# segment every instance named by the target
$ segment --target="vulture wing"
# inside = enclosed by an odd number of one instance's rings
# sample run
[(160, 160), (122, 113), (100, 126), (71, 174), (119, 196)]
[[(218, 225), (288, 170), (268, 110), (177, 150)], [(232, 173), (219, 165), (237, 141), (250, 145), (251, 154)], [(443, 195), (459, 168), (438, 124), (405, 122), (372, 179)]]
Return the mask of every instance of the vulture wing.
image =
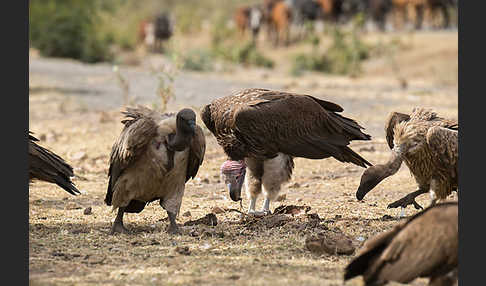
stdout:
[(195, 177), (198, 171), (200, 165), (202, 164), (204, 157), (206, 145), (205, 138), (203, 131), (200, 126), (197, 125), (195, 135), (191, 143), (189, 155), (187, 171), (186, 176), (186, 182), (191, 178)]
[(408, 121), (410, 119), (410, 115), (402, 113), (397, 112), (393, 112), (391, 113), (390, 113), (386, 122), (385, 127), (386, 138), (388, 145), (390, 149), (393, 149), (394, 145), (393, 146), (394, 128), (396, 124), (404, 121)]
[(457, 267), (458, 247), (458, 206), (456, 202), (440, 204), (419, 213), (403, 224), (398, 225), (390, 231), (375, 237), (365, 243), (364, 250), (346, 267), (345, 280), (358, 275), (363, 275), (366, 282), (379, 282), (394, 281), (402, 283), (407, 283), (418, 277), (427, 277), (444, 274)]
[(127, 108), (127, 111), (123, 112), (127, 118), (121, 121), (125, 125), (120, 135), (115, 142), (112, 148), (110, 156), (110, 165), (108, 175), (110, 177), (105, 202), (107, 205), (111, 205), (111, 201), (113, 193), (112, 189), (118, 178), (126, 168), (136, 161), (139, 157), (146, 149), (147, 144), (156, 136), (157, 132), (158, 122), (163, 119), (170, 116), (167, 114), (161, 114), (144, 107), (140, 106), (136, 108)]
[(68, 164), (59, 156), (35, 143), (38, 139), (31, 135), (33, 133), (29, 131), (29, 178), (32, 179), (34, 178), (56, 184), (71, 194), (75, 195), (80, 193), (73, 183), (70, 178), (74, 176), (73, 168)]
[(438, 164), (436, 164), (437, 168), (447, 174), (449, 174), (453, 177), (457, 177), (458, 149), (458, 131), (438, 126), (434, 126), (427, 131), (426, 137), (427, 143), (430, 149)]
[(319, 159), (333, 157), (342, 162), (351, 162), (363, 167), (371, 164), (347, 146), (351, 140), (370, 140), (371, 136), (362, 132), (362, 127), (355, 121), (335, 113), (344, 110), (339, 106), (330, 102), (318, 99), (312, 96), (270, 91), (263, 91), (257, 96), (248, 101), (243, 105), (239, 105), (233, 117), (234, 121), (228, 122), (238, 140), (246, 146), (247, 151), (257, 156), (271, 157), (280, 152), (296, 157), (302, 157), (312, 159)]

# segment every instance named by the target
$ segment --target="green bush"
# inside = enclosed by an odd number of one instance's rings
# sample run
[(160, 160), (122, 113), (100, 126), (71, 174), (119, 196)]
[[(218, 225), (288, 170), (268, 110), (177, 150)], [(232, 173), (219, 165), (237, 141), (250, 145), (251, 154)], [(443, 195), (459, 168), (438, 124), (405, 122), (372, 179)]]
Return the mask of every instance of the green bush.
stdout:
[(110, 60), (112, 56), (109, 51), (110, 38), (101, 34), (96, 30), (100, 20), (97, 16), (97, 10), (101, 1), (93, 0), (85, 0), (81, 1), (71, 0), (31, 0), (29, 7), (30, 13), (29, 18), (30, 42), (31, 46), (38, 49), (43, 56), (64, 57), (78, 59), (85, 62), (94, 62)]
[(334, 74), (341, 74), (356, 75), (361, 72), (361, 62), (369, 57), (369, 51), (371, 47), (362, 42), (355, 30), (347, 33), (341, 31), (340, 29), (336, 28), (333, 32), (333, 41), (331, 45), (324, 54), (318, 53), (317, 48), (319, 41), (312, 40), (313, 48), (311, 54), (299, 54), (293, 58), (291, 70), (291, 74), (296, 76), (301, 75), (303, 71), (307, 70), (324, 72)]
[(198, 71), (208, 71), (213, 70), (212, 58), (212, 54), (205, 50), (196, 49), (190, 51), (182, 57), (183, 59), (182, 68), (184, 69)]

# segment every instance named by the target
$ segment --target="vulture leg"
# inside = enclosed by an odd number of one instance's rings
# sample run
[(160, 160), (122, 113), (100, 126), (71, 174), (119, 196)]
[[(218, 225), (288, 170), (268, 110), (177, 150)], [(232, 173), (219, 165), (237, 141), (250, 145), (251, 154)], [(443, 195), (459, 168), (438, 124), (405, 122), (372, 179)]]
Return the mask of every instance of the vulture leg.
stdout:
[(130, 232), (124, 227), (123, 222), (123, 218), (125, 207), (119, 207), (118, 209), (118, 213), (113, 224), (110, 234), (120, 233), (124, 233), (126, 234)]
[(255, 213), (255, 209), (256, 199), (258, 197), (254, 196), (256, 197), (251, 197), (249, 206), (248, 210), (248, 214), (252, 214)]
[(423, 207), (418, 204), (415, 200), (416, 197), (427, 192), (428, 191), (422, 190), (424, 189), (420, 189), (416, 191), (411, 193), (400, 199), (388, 205), (388, 208), (395, 208), (400, 207), (405, 208), (409, 205), (413, 204), (416, 209), (423, 209)]
[(263, 167), (263, 163), (259, 160), (252, 158), (246, 158), (245, 160), (247, 167), (247, 172), (245, 178), (245, 189), (247, 196), (250, 200), (249, 208), (248, 210), (248, 214), (253, 214), (258, 215), (258, 212), (255, 211), (256, 200), (262, 191), (262, 183)]
[(176, 214), (168, 211), (167, 212), (169, 218), (170, 224), (167, 230), (168, 233), (173, 234), (180, 234), (180, 231), (178, 225), (177, 227), (176, 218)]

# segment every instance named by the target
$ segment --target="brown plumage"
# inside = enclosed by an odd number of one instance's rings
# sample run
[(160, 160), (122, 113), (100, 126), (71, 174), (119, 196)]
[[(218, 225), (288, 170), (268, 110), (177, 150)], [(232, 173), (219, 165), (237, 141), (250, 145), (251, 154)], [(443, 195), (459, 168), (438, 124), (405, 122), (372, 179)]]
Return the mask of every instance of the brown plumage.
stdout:
[(74, 176), (73, 169), (67, 162), (58, 155), (47, 149), (40, 146), (35, 142), (40, 141), (30, 134), (34, 134), (29, 131), (29, 181), (36, 179), (56, 184), (72, 195), (75, 195), (80, 193), (70, 178)]
[(147, 203), (156, 200), (160, 200), (160, 205), (167, 211), (170, 221), (169, 232), (177, 232), (178, 228), (175, 222), (175, 218), (179, 211), (186, 182), (191, 178), (195, 177), (203, 161), (205, 150), (205, 138), (201, 128), (195, 124), (196, 114), (190, 109), (183, 109), (176, 114), (172, 113), (162, 114), (145, 107), (140, 106), (136, 108), (129, 108), (123, 113), (127, 118), (121, 122), (125, 125), (120, 135), (113, 145), (110, 157), (109, 180), (105, 203), (114, 209), (118, 208), (118, 214), (111, 232), (126, 232), (123, 223), (123, 213), (127, 212), (138, 213), (142, 211)]
[(390, 281), (402, 283), (408, 283), (419, 277), (430, 277), (429, 285), (453, 285), (455, 279), (449, 279), (449, 274), (457, 275), (458, 257), (458, 202), (448, 202), (435, 205), (415, 215), (406, 221), (400, 223), (390, 230), (375, 236), (366, 241), (363, 247), (345, 269), (344, 281), (357, 276), (362, 275), (366, 285), (383, 285)]
[(438, 199), (444, 199), (453, 191), (457, 190), (458, 182), (457, 162), (458, 158), (458, 121), (440, 117), (432, 110), (416, 107), (410, 115), (394, 112), (389, 115), (385, 128), (387, 142), (392, 152), (391, 157), (387, 163), (370, 167), (362, 174), (360, 185), (355, 196), (360, 200), (379, 183), (384, 179), (396, 173), (404, 160), (420, 189), (389, 205), (389, 207), (405, 207), (410, 204), (414, 204), (417, 209), (422, 207), (415, 202), (415, 197), (432, 190)]
[[(300, 157), (312, 159), (320, 159), (332, 157), (342, 162), (349, 162), (362, 167), (370, 166), (370, 163), (347, 146), (353, 140), (370, 140), (371, 136), (362, 132), (362, 127), (352, 119), (344, 117), (337, 113), (344, 110), (339, 105), (307, 95), (253, 88), (243, 90), (232, 95), (217, 99), (202, 109), (201, 116), (204, 123), (213, 134), (228, 156), (230, 160), (244, 162), (248, 168), (247, 181), (247, 191), (251, 195), (250, 210), (254, 205), (256, 197), (260, 192), (263, 184), (266, 199), (264, 209), (268, 210), (269, 201), (276, 196), (282, 183), (290, 179), (293, 167), (293, 157)], [(241, 172), (244, 168), (232, 168), (225, 169), (238, 172), (224, 172), (228, 181), (232, 200), (240, 200), (240, 191), (243, 179)]]

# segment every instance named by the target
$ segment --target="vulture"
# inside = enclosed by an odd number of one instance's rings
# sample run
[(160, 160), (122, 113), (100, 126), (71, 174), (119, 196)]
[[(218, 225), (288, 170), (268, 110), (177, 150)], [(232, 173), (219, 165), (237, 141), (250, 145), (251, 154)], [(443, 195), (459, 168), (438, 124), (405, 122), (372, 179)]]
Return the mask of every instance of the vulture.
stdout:
[[(365, 168), (373, 165), (347, 146), (353, 140), (370, 140), (371, 136), (362, 132), (362, 128), (355, 120), (339, 115), (343, 108), (337, 104), (306, 95), (255, 88), (250, 88), (216, 99), (201, 109), (201, 119), (216, 138), (218, 143), (223, 148), (228, 160), (221, 165), (221, 172), (233, 201), (240, 201), (241, 189), (244, 182), (247, 195), (250, 199), (248, 214), (269, 214), (270, 201), (277, 196), (282, 183), (290, 180), (294, 166), (293, 157), (301, 157), (311, 159), (320, 159), (332, 157), (342, 162), (349, 162)], [(264, 203), (262, 212), (255, 212), (255, 201), (262, 191), (263, 186)]]
[(385, 127), (386, 139), (389, 147), (392, 151), (390, 158), (385, 164), (377, 164), (366, 169), (362, 176), (356, 195), (358, 200), (362, 200), (367, 193), (383, 180), (397, 172), (404, 161), (418, 184), (418, 190), (388, 205), (388, 208), (405, 207), (412, 204), (418, 209), (423, 208), (414, 200), (417, 196), (429, 192), (431, 197), (431, 203), (435, 204), (438, 199), (444, 199), (453, 191), (457, 191), (458, 185), (458, 121), (440, 117), (433, 110), (416, 107), (410, 115), (396, 112), (392, 112), (389, 116)]
[(72, 195), (80, 194), (80, 192), (73, 183), (70, 178), (74, 176), (73, 169), (67, 162), (58, 155), (47, 149), (40, 146), (36, 143), (38, 139), (32, 135), (33, 133), (29, 130), (29, 181), (36, 179), (56, 184)]
[(129, 233), (123, 224), (123, 213), (140, 213), (147, 203), (158, 199), (160, 204), (167, 212), (170, 223), (168, 233), (180, 233), (175, 219), (179, 212), (186, 183), (189, 179), (195, 177), (203, 161), (205, 150), (205, 138), (201, 127), (196, 124), (196, 115), (193, 110), (185, 108), (176, 113), (161, 113), (142, 106), (134, 108), (128, 108), (123, 113), (126, 117), (122, 122), (124, 127), (120, 135), (114, 143), (110, 154), (109, 179), (105, 202), (108, 206), (112, 206), (112, 210), (119, 209), (111, 230), (111, 235), (118, 232)]
[(402, 283), (408, 283), (419, 277), (429, 278), (429, 285), (453, 285), (457, 283), (458, 253), (458, 202), (445, 202), (426, 209), (416, 214), (409, 219), (396, 225), (390, 230), (379, 234), (367, 240), (355, 258), (345, 267), (344, 281), (357, 276), (362, 275), (365, 285), (384, 285), (391, 281)]

